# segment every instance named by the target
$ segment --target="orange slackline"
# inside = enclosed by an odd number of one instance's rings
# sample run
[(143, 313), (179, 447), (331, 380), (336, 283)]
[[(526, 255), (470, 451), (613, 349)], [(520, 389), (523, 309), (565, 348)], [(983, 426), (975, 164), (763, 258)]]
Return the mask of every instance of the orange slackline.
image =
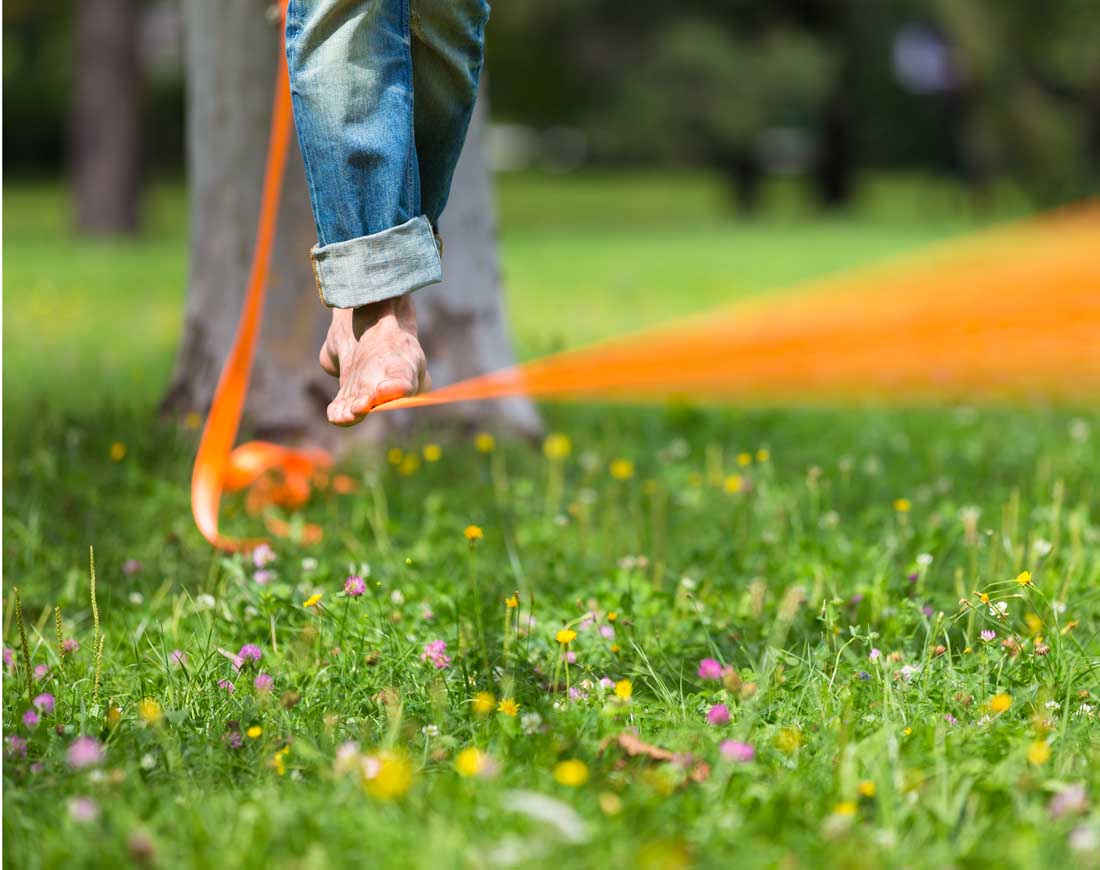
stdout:
[[(933, 250), (735, 304), (666, 326), (556, 355), (376, 407), (380, 411), (517, 395), (580, 400), (664, 401), (685, 397), (747, 403), (846, 401), (869, 398), (917, 403), (958, 399), (994, 401), (1016, 400), (1093, 401), (1100, 395), (1100, 205), (1091, 202), (938, 246)], [(291, 112), (285, 54), (281, 54), (255, 252), (237, 334), (217, 387), (195, 461), (192, 482), (192, 510), (201, 533), (219, 549), (247, 550), (262, 540), (225, 538), (217, 531), (221, 491), (249, 488), (245, 506), (257, 513), (273, 504), (295, 509), (306, 502), (312, 484), (327, 485), (330, 459), (324, 451), (296, 450), (255, 440), (232, 449), (241, 417), (261, 315), (290, 133)], [(288, 524), (269, 515), (266, 522), (273, 535), (289, 535)], [(305, 541), (320, 539), (320, 528), (306, 524), (298, 534)], [(349, 491), (351, 480), (337, 475), (331, 481), (337, 491)]]

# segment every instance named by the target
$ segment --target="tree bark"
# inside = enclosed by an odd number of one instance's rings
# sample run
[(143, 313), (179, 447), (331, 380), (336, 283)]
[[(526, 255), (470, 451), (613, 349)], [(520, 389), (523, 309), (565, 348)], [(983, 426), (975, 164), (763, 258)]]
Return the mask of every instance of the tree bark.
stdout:
[(139, 123), (140, 77), (137, 46), (138, 10), (134, 0), (79, 0), (75, 25), (75, 79), (71, 115), (70, 146), (77, 231), (90, 234), (132, 234), (137, 230), (140, 186), (140, 142)]
[[(185, 327), (174, 376), (161, 408), (167, 413), (206, 412), (236, 327), (254, 241), (279, 41), (276, 26), (265, 14), (265, 0), (187, 0), (184, 4), (187, 89), (187, 143), (191, 220), (189, 283)], [(379, 441), (396, 430), (444, 423), (487, 426), (533, 434), (540, 426), (531, 402), (516, 400), (442, 408), (436, 413), (379, 414), (350, 430), (328, 425), (324, 410), (337, 388), (337, 381), (321, 371), (317, 358), (331, 315), (318, 298), (308, 254), (316, 240), (301, 157), (295, 141), (288, 163), (262, 328), (245, 415), (245, 429), (256, 436), (288, 443), (318, 445), (342, 452), (363, 441)], [(504, 321), (488, 170), (480, 150), (482, 117), (479, 111), (457, 171), (451, 203), (441, 225), (446, 238), (445, 282), (415, 294), (423, 344), (436, 385), (508, 366), (515, 361)]]

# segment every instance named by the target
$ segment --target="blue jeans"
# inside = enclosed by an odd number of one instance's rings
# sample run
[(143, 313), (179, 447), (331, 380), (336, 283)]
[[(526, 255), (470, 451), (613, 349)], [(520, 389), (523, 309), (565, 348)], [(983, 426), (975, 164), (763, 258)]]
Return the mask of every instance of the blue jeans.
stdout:
[(319, 294), (328, 307), (352, 308), (398, 296), (443, 279), (436, 227), (445, 206), (476, 98), (489, 10), (487, 0), (290, 0), (286, 20), (286, 44), (295, 124), (304, 161), (318, 239), (311, 253)]

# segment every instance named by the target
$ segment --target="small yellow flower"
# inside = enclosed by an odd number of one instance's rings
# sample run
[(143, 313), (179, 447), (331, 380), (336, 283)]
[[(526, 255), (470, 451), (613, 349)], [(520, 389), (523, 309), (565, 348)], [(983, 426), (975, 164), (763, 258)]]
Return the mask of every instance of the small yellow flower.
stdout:
[(632, 682), (628, 679), (624, 679), (615, 683), (614, 691), (616, 696), (625, 701), (630, 699), (632, 696)]
[(163, 719), (163, 712), (160, 703), (154, 698), (147, 697), (140, 701), (137, 708), (139, 717), (147, 723), (151, 725), (158, 725)]
[(487, 432), (481, 432), (476, 435), (474, 440), (475, 448), (482, 453), (488, 454), (494, 451), (496, 444), (494, 436)]
[(587, 766), (583, 761), (576, 759), (570, 759), (558, 763), (554, 769), (554, 776), (558, 783), (571, 787), (582, 786), (589, 778), (589, 771)]
[(555, 461), (560, 461), (566, 458), (570, 455), (572, 447), (570, 438), (566, 435), (561, 433), (552, 433), (544, 440), (543, 447), (544, 455), (548, 458)]
[(402, 449), (394, 446), (387, 451), (387, 459), (390, 464), (397, 466), (401, 463), (404, 457), (404, 453)]
[(1025, 616), (1025, 621), (1031, 634), (1034, 635), (1039, 635), (1043, 626), (1041, 618), (1036, 613), (1027, 613)]
[(422, 452), (425, 461), (432, 463), (438, 462), (442, 457), (442, 450), (440, 446), (433, 443), (429, 443), (423, 447)]
[(617, 644), (612, 644), (609, 649), (611, 653), (616, 654), (620, 652), (620, 646)]
[(723, 486), (724, 490), (728, 493), (738, 493), (742, 491), (744, 487), (744, 478), (739, 474), (732, 474), (725, 478)]
[(770, 450), (762, 448), (757, 451), (756, 456), (757, 462), (762, 463), (768, 462), (770, 459)]
[(510, 717), (515, 717), (519, 711), (519, 705), (514, 699), (506, 698), (501, 700), (497, 708), (499, 712)]
[(1032, 581), (1030, 572), (1025, 570), (1019, 573), (1015, 579), (1016, 583), (1022, 587), (1031, 585)]
[(290, 746), (285, 746), (274, 754), (271, 764), (274, 768), (279, 776), (283, 776), (286, 772), (286, 765), (285, 760), (290, 751)]
[(459, 775), (465, 778), (478, 776), (485, 768), (487, 758), (484, 752), (476, 748), (470, 747), (459, 752), (455, 759), (455, 768)]
[(199, 429), (202, 424), (203, 418), (197, 411), (189, 411), (184, 418), (184, 426), (188, 429), (193, 431)]
[(398, 467), (398, 473), (404, 476), (410, 476), (418, 470), (420, 466), (420, 458), (414, 453), (408, 453), (402, 459)]
[(979, 599), (982, 604), (988, 605), (990, 602), (990, 596), (986, 593), (978, 593)]
[(518, 593), (508, 597), (505, 601), (506, 607), (509, 609), (514, 609), (518, 607), (519, 602)]
[(313, 607), (319, 604), (323, 596), (323, 593), (315, 593), (305, 600), (302, 605), (303, 607), (308, 608)]
[(246, 733), (249, 738), (254, 739), (258, 739), (262, 735), (263, 731), (261, 726), (257, 725), (253, 725), (247, 729)]
[(474, 542), (483, 539), (483, 532), (482, 527), (470, 524), (464, 530), (464, 535), (467, 541)]
[(751, 465), (752, 461), (752, 454), (748, 452), (741, 452), (736, 456), (736, 461), (739, 466), (744, 467)]
[(833, 813), (840, 816), (854, 816), (857, 811), (857, 807), (854, 801), (841, 801), (834, 806)]
[(898, 498), (894, 500), (893, 505), (894, 510), (899, 513), (908, 513), (911, 509), (911, 503), (909, 499), (905, 498)]
[(618, 617), (617, 611), (611, 611), (607, 613), (607, 618), (609, 622), (615, 622)]
[(992, 712), (996, 714), (1000, 714), (1006, 712), (1012, 706), (1012, 697), (1006, 693), (998, 693), (991, 698), (989, 702), (989, 707)]
[(796, 726), (785, 726), (779, 730), (775, 738), (775, 745), (782, 752), (789, 755), (793, 754), (802, 745), (802, 731)]
[(379, 800), (390, 801), (400, 798), (411, 788), (413, 781), (413, 769), (411, 763), (403, 753), (393, 750), (383, 750), (364, 760), (364, 788), (369, 795)]
[(486, 691), (477, 692), (472, 702), (472, 706), (474, 713), (480, 717), (488, 716), (496, 706), (496, 700), (493, 694)]
[(122, 711), (117, 705), (111, 704), (108, 709), (106, 716), (106, 720), (109, 727), (113, 728), (117, 726), (121, 720), (122, 716)]
[(1048, 761), (1051, 753), (1049, 744), (1041, 740), (1037, 740), (1029, 746), (1027, 754), (1028, 761), (1035, 766), (1039, 766)]
[(903, 735), (909, 737), (907, 736), (911, 736), (912, 732), (912, 728), (910, 726), (906, 726), (903, 730)]
[(870, 780), (863, 780), (858, 784), (857, 789), (858, 793), (863, 797), (870, 799), (875, 797), (877, 789), (875, 783)]
[(122, 442), (116, 441), (111, 444), (109, 451), (109, 455), (112, 461), (116, 462), (121, 462), (125, 457), (127, 453), (127, 446)]
[(612, 792), (602, 792), (599, 796), (599, 805), (604, 814), (611, 816), (618, 815), (622, 809), (622, 800), (618, 795)]
[(634, 464), (631, 460), (623, 458), (613, 460), (610, 466), (610, 475), (617, 480), (624, 481), (633, 477), (635, 471)]
[(571, 643), (577, 636), (576, 631), (567, 628), (563, 628), (556, 633), (555, 637), (558, 643), (563, 645)]

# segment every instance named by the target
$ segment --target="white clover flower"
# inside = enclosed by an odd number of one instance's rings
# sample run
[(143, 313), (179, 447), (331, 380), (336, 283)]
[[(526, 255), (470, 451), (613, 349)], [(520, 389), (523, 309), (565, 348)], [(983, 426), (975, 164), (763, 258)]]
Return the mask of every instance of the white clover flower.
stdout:
[(1053, 550), (1053, 543), (1043, 538), (1037, 538), (1033, 544), (1033, 551), (1038, 558), (1042, 558), (1046, 556)]
[(197, 596), (195, 600), (196, 609), (201, 610), (208, 610), (213, 609), (216, 605), (216, 600), (214, 596), (207, 593), (204, 593)]
[(991, 602), (989, 606), (989, 615), (997, 619), (1002, 620), (1006, 619), (1008, 615), (1008, 603), (1005, 601), (999, 601), (995, 602)]
[(1052, 711), (1057, 711), (1061, 709), (1061, 705), (1058, 701), (1054, 700), (1050, 700), (1045, 703), (1045, 708)]
[(149, 771), (156, 767), (156, 758), (150, 753), (145, 753), (140, 760), (140, 765), (143, 770)]
[(396, 589), (391, 592), (390, 597), (391, 602), (395, 605), (398, 606), (402, 605), (405, 601), (405, 595), (398, 589)]
[(934, 558), (932, 554), (926, 553), (920, 553), (916, 558), (916, 563), (922, 567), (927, 567), (932, 564)]
[(129, 599), (130, 603), (136, 606), (140, 605), (145, 601), (143, 596), (140, 592), (134, 591), (129, 594)]
[(430, 724), (425, 726), (421, 730), (421, 732), (425, 737), (432, 738), (439, 736), (439, 729), (435, 724)]
[(522, 715), (520, 722), (521, 728), (526, 735), (531, 735), (537, 732), (540, 728), (542, 724), (542, 717), (536, 712), (530, 712)]

